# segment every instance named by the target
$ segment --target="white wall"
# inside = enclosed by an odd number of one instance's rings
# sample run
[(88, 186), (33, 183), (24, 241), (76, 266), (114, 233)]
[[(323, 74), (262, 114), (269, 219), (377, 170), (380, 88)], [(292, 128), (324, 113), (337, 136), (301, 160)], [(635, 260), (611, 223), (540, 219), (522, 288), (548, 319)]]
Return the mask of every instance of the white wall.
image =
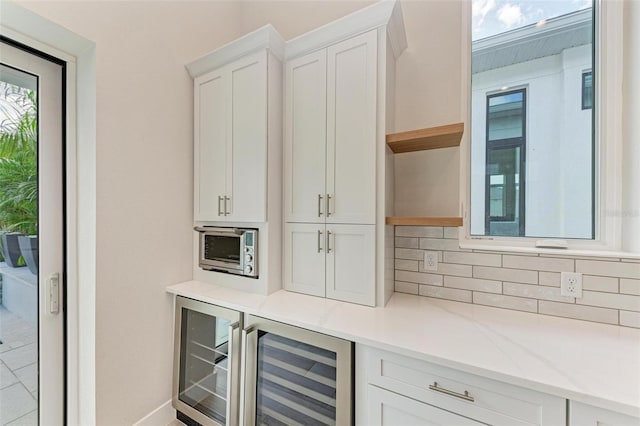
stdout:
[(129, 425), (168, 400), (171, 394), (173, 327), (172, 298), (163, 291), (167, 285), (191, 279), (192, 169), (192, 81), (183, 65), (239, 35), (239, 5), (235, 3), (207, 2), (28, 2), (20, 4), (96, 43), (97, 147), (96, 394), (97, 423), (107, 425)]
[[(462, 40), (461, 36), (462, 2), (449, 0), (404, 1), (402, 3), (408, 46), (398, 60), (396, 75), (396, 119), (395, 128), (397, 132), (447, 124), (461, 121)], [(459, 165), (460, 157), (458, 147), (409, 153), (395, 155), (395, 214), (399, 216), (459, 216)]]
[(344, 16), (373, 3), (372, 0), (309, 1), (291, 0), (284, 1), (278, 0), (274, 1), (268, 0), (242, 0), (241, 5), (241, 25), (243, 34), (252, 31), (268, 23), (272, 24), (286, 41)]
[(586, 45), (565, 50), (559, 54), (474, 74), (472, 80), (472, 127), (471, 232), (475, 235), (484, 235), (485, 195), (486, 98), (506, 85), (510, 90), (525, 88), (527, 99), (526, 105), (525, 232), (526, 236), (573, 238), (591, 238), (591, 109), (581, 110), (582, 72), (591, 69), (591, 45)]

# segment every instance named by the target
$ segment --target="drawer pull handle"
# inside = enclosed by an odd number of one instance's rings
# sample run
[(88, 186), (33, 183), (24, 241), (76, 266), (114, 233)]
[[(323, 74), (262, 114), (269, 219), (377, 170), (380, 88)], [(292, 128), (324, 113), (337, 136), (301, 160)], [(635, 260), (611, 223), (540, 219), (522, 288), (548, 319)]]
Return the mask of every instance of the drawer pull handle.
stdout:
[(465, 390), (464, 394), (452, 391), (445, 388), (439, 386), (437, 382), (435, 382), (431, 385), (429, 385), (429, 389), (446, 394), (452, 396), (463, 399), (470, 402), (474, 402), (475, 401), (473, 397), (469, 395), (469, 392)]

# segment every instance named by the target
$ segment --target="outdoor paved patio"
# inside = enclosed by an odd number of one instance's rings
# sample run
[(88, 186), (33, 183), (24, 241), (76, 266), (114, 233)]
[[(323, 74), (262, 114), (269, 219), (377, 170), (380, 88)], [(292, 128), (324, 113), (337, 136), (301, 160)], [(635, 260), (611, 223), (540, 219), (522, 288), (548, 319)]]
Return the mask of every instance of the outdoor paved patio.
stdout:
[(0, 305), (0, 426), (9, 425), (13, 426), (22, 425), (38, 425), (38, 387), (37, 330), (23, 319), (7, 310), (4, 306)]

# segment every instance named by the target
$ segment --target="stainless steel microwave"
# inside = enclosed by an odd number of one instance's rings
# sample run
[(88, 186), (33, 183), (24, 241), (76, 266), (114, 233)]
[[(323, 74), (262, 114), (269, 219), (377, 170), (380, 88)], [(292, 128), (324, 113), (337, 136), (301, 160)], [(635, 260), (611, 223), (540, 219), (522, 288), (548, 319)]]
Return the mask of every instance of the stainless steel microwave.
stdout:
[(245, 228), (210, 227), (205, 226), (193, 228), (199, 232), (199, 265), (202, 269), (215, 271), (219, 271), (256, 278), (259, 276), (258, 261), (258, 230)]

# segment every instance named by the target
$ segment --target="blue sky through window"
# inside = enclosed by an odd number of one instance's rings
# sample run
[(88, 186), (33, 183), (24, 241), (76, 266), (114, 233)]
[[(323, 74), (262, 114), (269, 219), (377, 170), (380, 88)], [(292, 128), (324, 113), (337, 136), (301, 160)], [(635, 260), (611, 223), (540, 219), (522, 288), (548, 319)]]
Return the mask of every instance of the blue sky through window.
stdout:
[(591, 0), (529, 0), (525, 1), (513, 0), (472, 0), (472, 40), (480, 39), (528, 25), (537, 23), (544, 20), (593, 6)]

